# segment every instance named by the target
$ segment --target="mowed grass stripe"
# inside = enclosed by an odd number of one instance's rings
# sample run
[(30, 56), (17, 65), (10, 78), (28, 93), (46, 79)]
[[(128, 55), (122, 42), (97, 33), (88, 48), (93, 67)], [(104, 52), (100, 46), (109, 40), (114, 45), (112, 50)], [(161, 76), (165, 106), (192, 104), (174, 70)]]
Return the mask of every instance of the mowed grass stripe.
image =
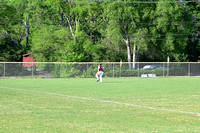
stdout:
[(196, 115), (200, 115), (200, 113), (198, 112), (190, 112), (177, 110), (165, 109), (158, 108), (145, 106), (140, 105), (136, 105), (128, 103), (124, 103), (115, 101), (109, 101), (98, 99), (89, 98), (74, 96), (62, 94), (55, 93), (45, 92), (40, 91), (28, 90), (21, 89), (15, 88), (10, 88), (2, 86), (0, 86), (0, 88), (10, 89), (12, 90), (21, 91), (30, 92), (43, 94), (52, 95), (67, 97), (72, 98), (84, 100), (95, 101), (107, 103), (117, 104), (129, 106), (135, 107), (148, 109), (155, 110), (166, 111), (178, 113), (191, 114)]
[(5, 80), (9, 82), (4, 84), (8, 87), (13, 88), (19, 88), (29, 90), (35, 90), (67, 95), (74, 96), (84, 97), (96, 99), (102, 99), (108, 101), (119, 101), (123, 103), (127, 103), (146, 106), (148, 107), (163, 108), (175, 110), (183, 110), (189, 112), (199, 112), (198, 105), (199, 105), (200, 87), (200, 78), (163, 78), (149, 79), (127, 78), (119, 78), (115, 79), (109, 78), (105, 78), (105, 82), (102, 84), (97, 84), (94, 79), (32, 79), (25, 80), (27, 79)]

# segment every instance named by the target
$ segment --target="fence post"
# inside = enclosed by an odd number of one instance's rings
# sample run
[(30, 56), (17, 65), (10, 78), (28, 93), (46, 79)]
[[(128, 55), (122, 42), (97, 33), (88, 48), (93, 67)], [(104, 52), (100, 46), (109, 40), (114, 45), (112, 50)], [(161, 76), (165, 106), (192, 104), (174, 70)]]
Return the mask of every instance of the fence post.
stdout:
[(60, 64), (60, 77), (61, 79), (62, 69), (62, 64)]
[(87, 64), (87, 78), (88, 76), (88, 62)]
[(34, 72), (33, 65), (33, 61), (32, 64), (32, 79), (33, 77), (33, 72), (34, 74), (33, 70)]
[(190, 63), (188, 63), (188, 76), (190, 76)]
[(113, 64), (113, 78), (114, 76), (114, 62)]
[(5, 76), (5, 62), (4, 64), (4, 78)]
[(165, 70), (164, 66), (164, 62), (163, 65), (163, 78), (164, 76), (164, 68)]
[(139, 66), (140, 66), (138, 61), (138, 79), (140, 77), (139, 72)]
[(121, 69), (122, 65), (120, 63), (120, 78), (121, 76)]
[(169, 61), (167, 64), (167, 76), (169, 76)]

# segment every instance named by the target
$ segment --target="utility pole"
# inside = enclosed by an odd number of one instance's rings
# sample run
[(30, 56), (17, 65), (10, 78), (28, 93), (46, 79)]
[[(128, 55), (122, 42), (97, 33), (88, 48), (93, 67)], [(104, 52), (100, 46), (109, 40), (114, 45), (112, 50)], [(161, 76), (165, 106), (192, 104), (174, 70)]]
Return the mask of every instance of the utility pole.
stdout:
[(26, 49), (28, 47), (28, 43), (29, 33), (29, 15), (27, 15), (27, 21), (25, 22), (26, 34)]

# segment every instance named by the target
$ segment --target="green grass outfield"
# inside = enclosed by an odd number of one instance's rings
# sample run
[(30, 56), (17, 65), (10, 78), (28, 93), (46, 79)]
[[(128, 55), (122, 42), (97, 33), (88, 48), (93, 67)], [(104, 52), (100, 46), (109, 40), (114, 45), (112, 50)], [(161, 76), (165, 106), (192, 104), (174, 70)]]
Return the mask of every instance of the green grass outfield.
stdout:
[(200, 112), (200, 78), (189, 77), (191, 78), (182, 77), (180, 78), (104, 78), (102, 83), (97, 83), (95, 78), (85, 79), (31, 79), (0, 79), (0, 133), (21, 132), (67, 132), (71, 133), (84, 132), (97, 132), (101, 133), (110, 132), (124, 132), (128, 133), (139, 132), (167, 132), (165, 133), (174, 132), (200, 132), (200, 116), (195, 115)]

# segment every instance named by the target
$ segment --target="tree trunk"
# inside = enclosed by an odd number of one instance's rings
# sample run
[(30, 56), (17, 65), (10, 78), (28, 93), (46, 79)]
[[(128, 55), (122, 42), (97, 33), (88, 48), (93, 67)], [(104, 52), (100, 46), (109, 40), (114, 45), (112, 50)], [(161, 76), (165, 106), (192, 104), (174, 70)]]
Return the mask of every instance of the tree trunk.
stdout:
[(63, 12), (60, 14), (61, 18), (61, 23), (63, 27), (64, 25), (64, 17), (63, 19), (64, 15)]
[(127, 48), (127, 55), (128, 59), (129, 69), (133, 69), (131, 67), (131, 56), (130, 43), (130, 38), (128, 34), (128, 27), (126, 24), (125, 29), (126, 40), (125, 38), (124, 41), (126, 42)]
[(64, 19), (63, 16), (64, 18), (64, 13), (62, 12), (61, 14), (61, 8), (59, 8), (59, 12), (61, 19), (61, 25), (64, 26)]
[(131, 69), (131, 56), (130, 43), (130, 39), (128, 38), (125, 40), (124, 40), (127, 46), (127, 55), (128, 59), (129, 69)]
[(25, 26), (26, 24), (26, 49), (28, 47), (29, 39), (29, 15), (27, 15), (27, 20)]
[(133, 66), (132, 67), (134, 71), (135, 68), (136, 56), (136, 44), (134, 44), (133, 49)]
[(68, 25), (69, 25), (70, 30), (73, 37), (75, 36), (73, 32), (72, 25), (71, 27), (70, 21), (68, 17), (66, 17)]

